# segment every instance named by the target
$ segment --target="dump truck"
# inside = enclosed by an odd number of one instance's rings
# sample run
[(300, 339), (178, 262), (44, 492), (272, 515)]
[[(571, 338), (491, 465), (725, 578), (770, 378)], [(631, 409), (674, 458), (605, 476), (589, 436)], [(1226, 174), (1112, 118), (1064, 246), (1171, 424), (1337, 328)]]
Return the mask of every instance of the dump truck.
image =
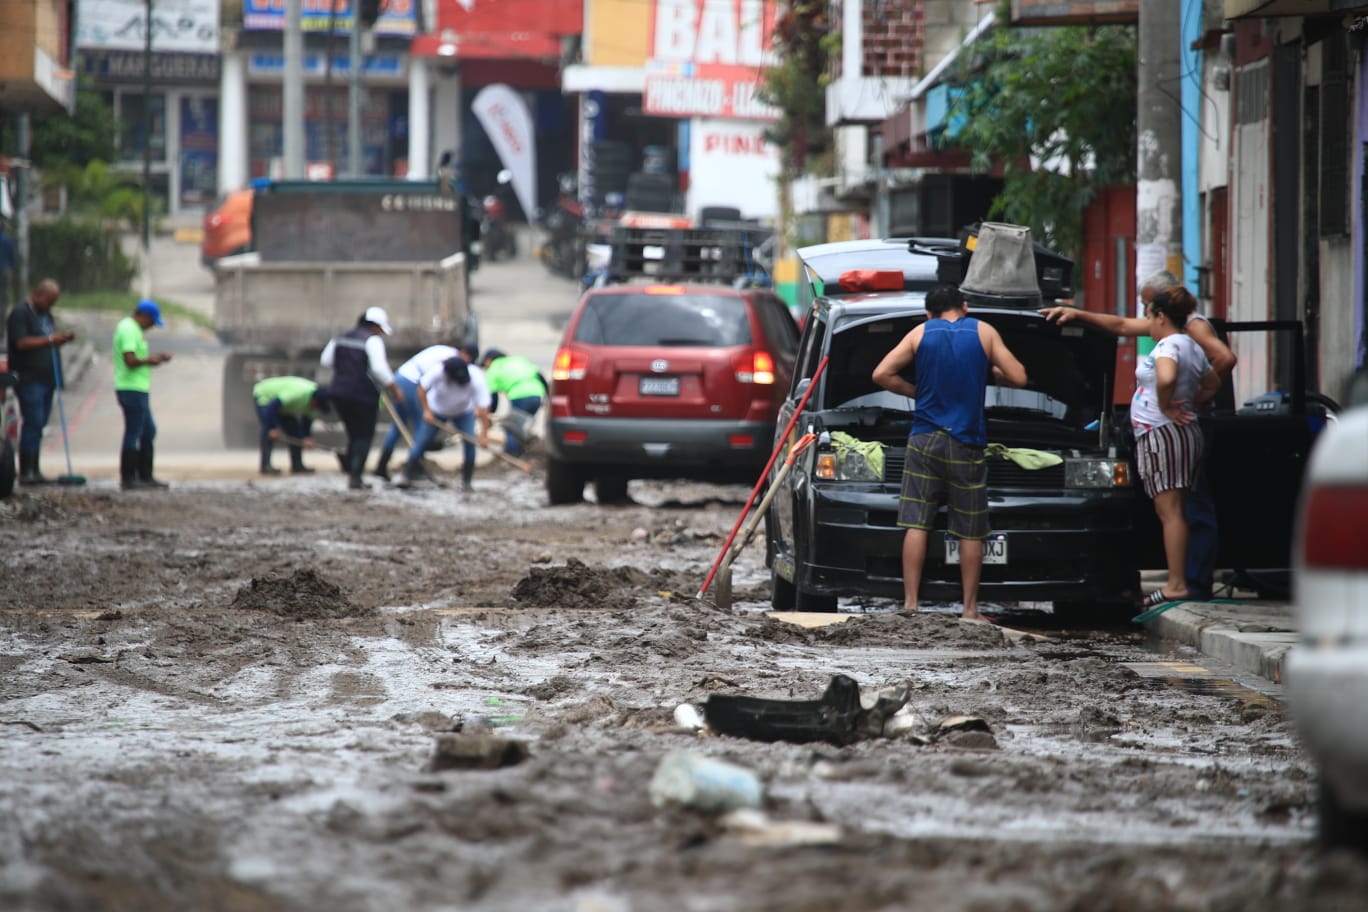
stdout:
[(478, 322), (470, 304), (466, 257), (463, 251), (464, 209), (459, 198), (437, 181), (361, 180), (327, 182), (269, 181), (257, 185), (252, 216), (252, 251), (215, 262), (215, 331), (229, 351), (224, 361), (222, 427), (227, 447), (255, 446), (259, 428), (250, 391), (255, 382), (268, 376), (295, 375), (328, 382), (318, 357), (330, 339), (352, 327), (368, 306), (379, 305), (387, 309), (394, 334), (385, 338), (391, 362), (396, 365), (423, 348), (436, 343), (478, 343)]

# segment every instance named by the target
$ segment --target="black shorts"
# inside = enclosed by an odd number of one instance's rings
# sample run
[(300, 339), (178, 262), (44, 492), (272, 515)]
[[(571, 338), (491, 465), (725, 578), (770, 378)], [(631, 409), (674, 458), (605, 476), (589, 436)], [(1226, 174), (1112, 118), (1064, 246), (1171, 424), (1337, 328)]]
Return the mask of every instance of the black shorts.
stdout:
[(948, 531), (960, 539), (983, 540), (991, 534), (988, 509), (987, 468), (983, 448), (964, 444), (943, 430), (909, 436), (899, 509), (898, 526), (926, 530), (933, 528), (937, 512), (943, 502), (948, 506)]

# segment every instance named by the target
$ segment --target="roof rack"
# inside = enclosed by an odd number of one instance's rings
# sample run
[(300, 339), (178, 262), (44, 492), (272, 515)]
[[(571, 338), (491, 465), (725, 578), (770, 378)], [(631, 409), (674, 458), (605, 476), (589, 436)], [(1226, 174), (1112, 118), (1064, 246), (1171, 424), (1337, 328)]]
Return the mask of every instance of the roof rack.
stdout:
[(755, 250), (772, 236), (773, 230), (765, 226), (735, 227), (645, 228), (618, 225), (614, 228), (611, 241), (611, 260), (608, 269), (614, 282), (645, 277), (658, 281), (688, 282), (693, 281), (715, 284), (754, 284), (769, 281)]

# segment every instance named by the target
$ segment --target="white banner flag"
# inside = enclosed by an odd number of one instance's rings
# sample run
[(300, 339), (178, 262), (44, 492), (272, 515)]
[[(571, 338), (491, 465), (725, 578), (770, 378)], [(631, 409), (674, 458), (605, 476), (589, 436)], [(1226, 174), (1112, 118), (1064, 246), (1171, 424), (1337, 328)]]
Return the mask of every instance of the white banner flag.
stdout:
[(481, 89), (472, 102), (473, 109), (504, 165), (512, 173), (512, 185), (528, 221), (535, 219), (537, 200), (536, 162), (535, 138), (531, 114), (521, 96), (506, 84), (494, 84)]

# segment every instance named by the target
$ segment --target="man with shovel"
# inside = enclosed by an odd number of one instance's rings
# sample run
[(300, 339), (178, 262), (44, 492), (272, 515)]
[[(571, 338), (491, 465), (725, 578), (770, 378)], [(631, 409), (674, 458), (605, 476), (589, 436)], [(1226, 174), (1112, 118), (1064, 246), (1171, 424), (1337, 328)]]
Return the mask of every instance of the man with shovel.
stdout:
[(270, 464), (274, 442), (285, 440), (289, 449), (292, 474), (311, 474), (314, 470), (303, 463), (303, 449), (315, 446), (311, 434), (312, 421), (318, 413), (327, 411), (329, 406), (326, 391), (320, 389), (314, 381), (294, 376), (278, 376), (264, 379), (255, 384), (252, 391), (261, 428), (260, 443), (260, 471), (262, 475), (277, 475), (281, 472)]
[[(422, 417), (414, 432), (414, 438), (400, 487), (410, 487), (422, 474), (422, 457), (441, 426), (445, 425), (458, 431), (463, 443), (462, 490), (471, 492), (477, 442), (482, 447), (487, 445), (490, 425), (489, 408), (491, 397), (481, 371), (458, 354), (422, 375), (416, 390)], [(478, 437), (472, 436), (476, 420), (481, 424)]]

